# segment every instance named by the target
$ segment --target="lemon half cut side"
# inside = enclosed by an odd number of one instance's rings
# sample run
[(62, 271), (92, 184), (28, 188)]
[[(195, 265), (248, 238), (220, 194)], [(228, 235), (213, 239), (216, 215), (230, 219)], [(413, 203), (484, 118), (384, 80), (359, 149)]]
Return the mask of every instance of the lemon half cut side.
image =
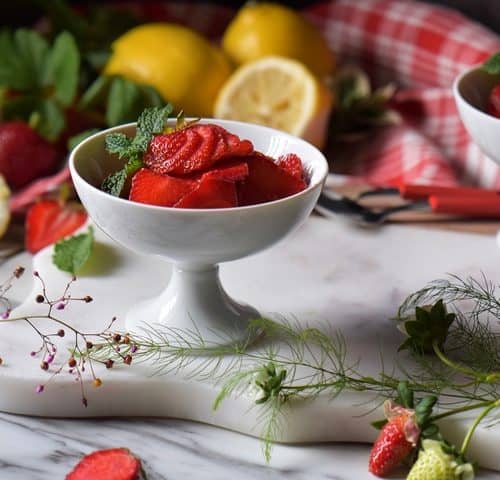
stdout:
[(332, 97), (327, 87), (301, 63), (287, 58), (272, 56), (247, 63), (237, 69), (223, 86), (216, 100), (214, 109), (215, 117), (236, 120), (269, 126), (303, 138), (320, 148), (324, 146), (328, 121), (332, 106)]

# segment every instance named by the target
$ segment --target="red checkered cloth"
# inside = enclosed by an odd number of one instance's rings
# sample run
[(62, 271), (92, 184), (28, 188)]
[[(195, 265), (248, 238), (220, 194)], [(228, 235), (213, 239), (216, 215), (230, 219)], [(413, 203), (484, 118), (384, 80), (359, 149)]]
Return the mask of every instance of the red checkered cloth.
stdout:
[[(500, 168), (477, 148), (462, 126), (453, 98), (451, 88), (454, 78), (467, 67), (482, 62), (493, 53), (500, 50), (500, 36), (451, 9), (410, 0), (332, 0), (317, 3), (303, 10), (303, 14), (320, 29), (341, 63), (355, 63), (361, 66), (379, 86), (391, 81), (399, 87), (395, 100), (395, 108), (402, 113), (404, 123), (398, 126), (386, 128), (369, 141), (359, 143), (350, 165), (350, 178), (360, 178), (374, 184), (391, 184), (401, 182), (447, 184), (466, 183), (491, 188), (500, 188)], [(205, 3), (178, 2), (152, 3), (145, 2), (141, 5), (135, 4), (147, 18), (176, 21), (192, 27), (213, 38), (219, 37), (234, 13), (230, 8)]]

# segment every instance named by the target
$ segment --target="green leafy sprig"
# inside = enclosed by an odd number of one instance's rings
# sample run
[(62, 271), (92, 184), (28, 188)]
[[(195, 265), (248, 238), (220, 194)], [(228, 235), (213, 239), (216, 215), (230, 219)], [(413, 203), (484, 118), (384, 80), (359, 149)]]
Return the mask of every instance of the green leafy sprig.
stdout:
[(131, 139), (122, 133), (111, 133), (106, 136), (105, 142), (106, 148), (109, 153), (116, 154), (122, 159), (126, 161), (123, 168), (113, 173), (106, 178), (102, 185), (102, 190), (114, 196), (120, 196), (129, 177), (142, 167), (142, 158), (147, 149), (149, 143), (154, 135), (163, 132), (166, 126), (169, 116), (173, 112), (173, 107), (169, 104), (162, 107), (153, 107), (144, 110), (139, 117), (137, 124), (137, 129), (135, 137)]
[(485, 61), (481, 67), (481, 69), (489, 74), (493, 75), (497, 75), (500, 74), (500, 52), (497, 52), (491, 56)]
[(47, 40), (34, 30), (19, 29), (14, 32), (5, 30), (0, 33), (0, 85), (3, 89), (2, 114), (4, 119), (21, 119), (26, 121), (50, 142), (56, 140), (65, 127), (65, 117), (64, 110), (73, 103), (77, 90), (79, 77), (80, 57), (79, 51), (73, 36), (67, 32), (61, 32), (50, 46)]
[(90, 257), (94, 244), (94, 236), (93, 229), (90, 225), (85, 233), (78, 234), (62, 240), (56, 243), (54, 247), (53, 262), (60, 270), (65, 271), (74, 275), (80, 270)]

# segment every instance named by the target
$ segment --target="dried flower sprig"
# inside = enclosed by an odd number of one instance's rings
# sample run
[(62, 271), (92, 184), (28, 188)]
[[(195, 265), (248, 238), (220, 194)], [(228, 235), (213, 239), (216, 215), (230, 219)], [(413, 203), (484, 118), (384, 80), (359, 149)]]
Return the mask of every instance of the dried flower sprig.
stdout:
[[(31, 315), (11, 316), (12, 306), (6, 295), (12, 287), (14, 282), (22, 276), (26, 270), (22, 267), (17, 267), (11, 275), (0, 287), (0, 301), (5, 309), (1, 316), (0, 323), (25, 322), (30, 326), (39, 338), (40, 342), (39, 346), (31, 351), (29, 355), (39, 361), (41, 370), (46, 371), (49, 375), (47, 379), (35, 387), (36, 393), (42, 393), (54, 378), (62, 373), (70, 374), (80, 386), (82, 403), (86, 408), (88, 401), (85, 392), (85, 379), (90, 378), (95, 387), (100, 387), (103, 383), (96, 373), (95, 363), (100, 362), (108, 368), (112, 367), (114, 361), (110, 359), (103, 361), (96, 360), (91, 355), (95, 343), (109, 344), (117, 354), (119, 350), (118, 344), (122, 341), (122, 336), (111, 330), (117, 318), (113, 317), (103, 329), (95, 332), (85, 332), (78, 328), (70, 322), (63, 319), (58, 313), (66, 309), (74, 302), (89, 304), (94, 300), (90, 295), (75, 298), (71, 293), (71, 288), (76, 280), (74, 276), (67, 282), (62, 292), (54, 297), (50, 295), (46, 284), (39, 272), (35, 271), (33, 275), (40, 285), (40, 291), (35, 298), (35, 302), (46, 307), (45, 312)], [(51, 320), (51, 329), (47, 331), (38, 325), (43, 320)], [(125, 355), (123, 359), (124, 363), (130, 364), (131, 360)]]

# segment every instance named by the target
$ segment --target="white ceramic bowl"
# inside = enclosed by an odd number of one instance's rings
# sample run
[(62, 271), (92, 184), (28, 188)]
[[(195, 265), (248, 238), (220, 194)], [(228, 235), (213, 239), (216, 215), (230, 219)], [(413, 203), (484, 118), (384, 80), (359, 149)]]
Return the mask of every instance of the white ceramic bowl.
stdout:
[(486, 155), (496, 162), (500, 164), (500, 119), (492, 116), (486, 113), (486, 106), (489, 94), (494, 86), (500, 84), (500, 75), (490, 75), (480, 69), (478, 65), (465, 71), (456, 78), (453, 87), (453, 92), (458, 111), (466, 129), (475, 142)]
[(283, 154), (293, 152), (299, 155), (310, 178), (309, 185), (304, 191), (283, 199), (251, 206), (221, 209), (181, 209), (152, 206), (117, 198), (101, 191), (99, 187), (106, 176), (120, 168), (122, 162), (105, 152), (104, 141), (106, 134), (119, 131), (131, 136), (135, 130), (135, 124), (121, 126), (101, 132), (87, 139), (74, 149), (70, 157), (70, 170), (75, 187), (82, 202), (95, 224), (117, 242), (141, 254), (158, 255), (174, 263), (173, 275), (165, 291), (158, 297), (139, 305), (128, 314), (126, 322), (129, 330), (137, 329), (142, 322), (162, 324), (172, 328), (195, 328), (208, 340), (221, 340), (215, 330), (223, 331), (240, 340), (245, 336), (248, 319), (259, 315), (255, 309), (239, 304), (228, 297), (219, 283), (217, 263), (233, 260), (258, 252), (276, 243), (303, 222), (313, 209), (321, 190), (328, 171), (328, 165), (322, 153), (310, 144), (298, 138), (266, 127), (233, 121), (207, 120), (223, 127), (242, 138), (251, 140), (255, 149), (275, 158)]

